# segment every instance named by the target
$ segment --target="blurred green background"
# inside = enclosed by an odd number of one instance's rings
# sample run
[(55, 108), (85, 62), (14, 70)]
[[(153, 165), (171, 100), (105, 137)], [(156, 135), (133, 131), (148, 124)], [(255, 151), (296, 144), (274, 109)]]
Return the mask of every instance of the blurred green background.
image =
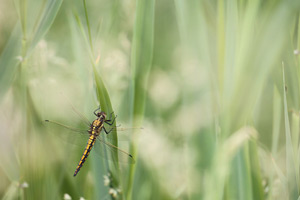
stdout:
[[(91, 199), (198, 199), (210, 200), (227, 199), (247, 200), (256, 199), (300, 199), (299, 152), (300, 62), (300, 0), (212, 0), (186, 1), (178, 0), (150, 1), (142, 0), (106, 1), (18, 0), (10, 1), (0, 0), (0, 197), (4, 199)], [(100, 105), (104, 112), (118, 114), (117, 123), (121, 128), (134, 127), (138, 128), (115, 132), (107, 136), (116, 145), (132, 154), (137, 162), (133, 165), (99, 159), (93, 151), (78, 175), (74, 179), (73, 174), (87, 141), (79, 146), (72, 144), (73, 134), (69, 130), (45, 124), (44, 119), (51, 119), (78, 128), (83, 128), (71, 105), (90, 120), (94, 120), (93, 111)]]

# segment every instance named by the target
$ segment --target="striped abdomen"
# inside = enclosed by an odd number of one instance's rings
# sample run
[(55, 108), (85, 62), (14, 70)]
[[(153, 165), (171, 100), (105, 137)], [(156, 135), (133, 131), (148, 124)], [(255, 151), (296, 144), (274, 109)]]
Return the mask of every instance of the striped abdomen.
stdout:
[(83, 165), (86, 160), (86, 159), (88, 156), (92, 148), (95, 143), (96, 139), (96, 136), (93, 134), (91, 134), (88, 141), (87, 145), (83, 154), (76, 169), (74, 173), (74, 175), (75, 177)]

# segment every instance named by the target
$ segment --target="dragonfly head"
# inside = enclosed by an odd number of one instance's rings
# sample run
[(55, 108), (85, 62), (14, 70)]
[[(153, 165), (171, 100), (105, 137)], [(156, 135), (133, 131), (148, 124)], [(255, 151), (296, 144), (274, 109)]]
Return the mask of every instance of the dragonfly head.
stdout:
[(106, 117), (106, 113), (104, 112), (98, 112), (96, 116), (98, 117), (102, 117), (104, 120)]

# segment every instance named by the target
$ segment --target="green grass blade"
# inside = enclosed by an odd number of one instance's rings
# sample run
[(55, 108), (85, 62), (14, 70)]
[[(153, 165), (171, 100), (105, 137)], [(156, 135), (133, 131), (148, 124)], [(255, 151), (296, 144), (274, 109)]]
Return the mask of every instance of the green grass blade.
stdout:
[(18, 152), (13, 141), (13, 137), (12, 136), (7, 134), (7, 130), (9, 130), (9, 124), (8, 126), (9, 121), (1, 117), (2, 127), (0, 131), (0, 141), (5, 141), (5, 143), (1, 145), (0, 146), (0, 152), (4, 152), (0, 154), (0, 161), (1, 159), (0, 165), (0, 169), (5, 176), (12, 182), (15, 182), (20, 180), (20, 159), (18, 155)]
[(88, 28), (89, 42), (90, 48), (93, 53), (93, 45), (91, 33), (91, 27), (90, 29), (88, 14), (86, 4), (86, 0), (83, 0), (84, 7), (86, 20)]
[(34, 33), (30, 39), (31, 39), (30, 45), (27, 52), (27, 56), (29, 56), (29, 55), (38, 43), (44, 36), (47, 33), (51, 26), (59, 10), (62, 3), (62, 0), (48, 0), (41, 17), (38, 23)]
[[(96, 85), (96, 90), (97, 98), (100, 104), (102, 110), (107, 113), (108, 117), (112, 112), (112, 118), (116, 118), (115, 117), (109, 96), (105, 86), (102, 80), (102, 79), (96, 70), (94, 66), (93, 65), (95, 83)], [(121, 188), (121, 184), (119, 168), (118, 157), (118, 153), (116, 152), (111, 152), (111, 153), (115, 154), (111, 156), (116, 160), (111, 160), (114, 162), (108, 162), (109, 159), (105, 159), (105, 163), (107, 171), (111, 176), (113, 181), (109, 187), (113, 189), (116, 189)], [(114, 146), (118, 146), (118, 140), (117, 133), (116, 129), (115, 129), (106, 136), (110, 138), (112, 142), (111, 142)], [(97, 184), (100, 184), (99, 187), (104, 184), (102, 179), (98, 180), (96, 180)], [(122, 199), (122, 194), (119, 194), (120, 199)], [(102, 134), (102, 139), (105, 140), (105, 138)], [(113, 125), (114, 127), (116, 123), (116, 120)], [(105, 153), (108, 158), (108, 155), (106, 151)]]
[[(6, 193), (3, 195), (2, 200), (11, 200), (18, 199), (20, 198), (19, 193), (20, 188), (18, 188), (18, 183), (16, 182), (12, 182), (10, 186), (7, 189)], [(25, 196), (21, 197), (24, 198), (24, 197)]]
[(18, 65), (20, 63), (21, 55), (21, 47), (22, 35), (19, 22), (17, 23), (4, 50), (3, 51), (0, 58), (0, 83), (1, 87), (0, 94), (0, 100), (1, 102), (3, 96), (11, 85), (13, 81), (14, 76), (15, 76)]
[[(146, 1), (138, 0), (136, 6), (136, 11), (134, 31), (132, 46), (131, 57), (132, 82), (131, 85), (131, 108), (132, 120), (133, 127), (140, 127), (143, 119), (148, 78), (152, 64), (153, 51), (154, 29), (154, 9), (155, 1), (153, 0)], [(126, 192), (127, 192), (127, 199), (132, 199), (132, 191), (134, 176), (136, 165), (131, 165), (129, 171), (129, 175)], [(137, 145), (135, 140), (135, 136), (133, 134), (132, 141), (130, 145), (130, 151), (134, 158), (137, 158)]]
[(283, 91), (284, 97), (283, 95), (284, 111), (284, 116), (285, 132), (286, 144), (285, 148), (286, 152), (286, 166), (288, 182), (288, 187), (290, 198), (292, 198), (294, 193), (295, 188), (297, 191), (298, 187), (294, 188), (298, 183), (296, 183), (296, 177), (295, 179), (296, 172), (298, 168), (296, 165), (294, 158), (295, 157), (295, 153), (293, 149), (293, 145), (291, 135), (290, 125), (288, 113), (288, 107), (287, 102), (286, 91), (285, 72), (284, 65), (283, 68)]
[[(88, 31), (88, 38), (86, 35), (80, 19), (76, 13), (75, 16), (76, 20), (79, 27), (82, 35), (89, 51), (89, 55), (91, 63), (93, 70), (94, 78), (96, 89), (96, 94), (102, 110), (109, 116), (111, 115), (112, 118), (116, 118), (115, 117), (108, 92), (101, 77), (98, 72), (96, 68), (96, 64), (94, 58), (93, 47), (91, 35), (91, 28), (89, 22), (87, 9), (85, 0), (83, 1), (84, 5), (85, 17), (87, 25)], [(104, 162), (106, 167), (107, 173), (109, 173), (112, 178), (112, 182), (110, 183), (109, 188), (116, 190), (121, 188), (120, 182), (121, 184), (119, 168), (118, 153), (116, 152), (110, 152), (113, 154), (111, 159), (114, 159), (113, 162), (109, 162), (108, 156), (108, 152), (103, 152), (107, 157)], [(108, 141), (118, 148), (118, 143), (117, 130), (115, 129), (106, 136), (112, 140)], [(96, 179), (97, 184), (101, 189), (103, 184), (103, 179)], [(95, 190), (96, 196), (100, 197), (99, 190)], [(118, 195), (120, 199), (122, 199), (122, 195), (120, 192)], [(104, 141), (106, 140), (104, 135), (101, 136)], [(115, 127), (116, 120), (113, 125)], [(107, 151), (104, 148), (103, 151)]]
[[(273, 111), (272, 130), (272, 141), (271, 152), (271, 156), (274, 160), (278, 158), (278, 148), (280, 133), (281, 122), (282, 116), (282, 103), (280, 94), (277, 87), (274, 86), (273, 93)], [(270, 182), (270, 186), (269, 195), (268, 199), (271, 199), (273, 191), (273, 184), (275, 175), (275, 170), (272, 170), (269, 178)], [(276, 165), (275, 169), (277, 167)]]
[(229, 179), (229, 181), (227, 187), (227, 198), (230, 199), (242, 199), (249, 200), (253, 199), (253, 192), (251, 176), (251, 172), (249, 154), (249, 143), (246, 143), (238, 152), (236, 156), (234, 158), (232, 163), (231, 172)]
[(225, 195), (227, 199), (264, 199), (264, 193), (262, 185), (262, 181), (260, 173), (260, 165), (257, 153), (256, 139), (248, 140), (238, 152), (234, 158), (232, 163), (232, 167), (230, 167), (231, 173), (229, 180), (226, 184), (226, 190)]
[(18, 16), (20, 20), (21, 26), (22, 28), (23, 38), (26, 38), (27, 28), (27, 4), (28, 6), (27, 0), (14, 0), (14, 2)]
[[(102, 79), (98, 73), (94, 67), (94, 75), (96, 86), (96, 92), (98, 100), (100, 103), (101, 109), (109, 115), (112, 113), (112, 118), (116, 117), (115, 116), (113, 112), (113, 111), (110, 99), (106, 88), (104, 84)], [(116, 129), (114, 129), (110, 135), (112, 135), (112, 139), (117, 143), (114, 143), (115, 146), (118, 146), (117, 141), (117, 136)], [(115, 125), (116, 121), (114, 124)]]
[(258, 199), (263, 200), (265, 199), (263, 186), (262, 184), (263, 182), (261, 174), (261, 164), (259, 159), (257, 141), (255, 140), (251, 140), (249, 143), (249, 151), (250, 163), (249, 163), (251, 170), (251, 174), (252, 192), (251, 190), (253, 199)]
[(277, 88), (278, 87), (274, 87), (273, 96), (273, 129), (272, 144), (271, 153), (272, 151), (272, 156), (275, 157), (277, 156), (280, 130), (282, 108), (282, 104), (280, 94)]
[[(232, 169), (231, 164), (236, 156), (238, 156), (237, 161), (238, 165), (243, 165), (248, 160), (247, 156), (239, 155), (246, 151), (247, 144), (251, 138), (257, 138), (257, 133), (255, 129), (251, 127), (244, 127), (239, 130), (231, 135), (219, 148), (216, 152), (213, 160), (212, 169), (208, 173), (204, 180), (205, 181), (204, 198), (202, 199), (209, 199), (220, 200), (225, 198), (223, 197), (229, 195), (229, 199), (234, 197), (230, 192), (235, 190), (237, 193), (242, 193), (249, 195), (247, 190), (246, 193), (243, 188), (243, 191), (237, 191), (237, 190), (242, 188), (235, 187), (228, 188), (224, 195), (224, 189), (227, 184), (226, 181), (228, 179), (229, 171)], [(237, 180), (244, 183), (249, 186), (249, 179), (245, 180), (241, 179)], [(234, 172), (241, 174), (242, 171), (238, 172)], [(241, 170), (246, 168), (240, 167)], [(249, 176), (248, 172), (245, 176)], [(242, 198), (243, 200), (244, 196)]]
[[(292, 135), (291, 134), (293, 149), (293, 153), (294, 159), (293, 157), (295, 167), (293, 168), (298, 169), (299, 167), (299, 155), (297, 154), (299, 147), (299, 113), (292, 112), (292, 127), (291, 131)], [(299, 193), (299, 170), (295, 170), (296, 188), (298, 195)]]
[[(85, 43), (86, 47), (88, 51), (90, 60), (93, 65), (95, 61), (94, 59), (94, 56), (92, 48), (92, 46), (90, 46), (89, 40), (85, 32), (84, 28), (80, 19), (77, 13), (74, 13), (74, 16), (78, 26), (80, 30)], [(89, 26), (88, 27), (89, 29)]]

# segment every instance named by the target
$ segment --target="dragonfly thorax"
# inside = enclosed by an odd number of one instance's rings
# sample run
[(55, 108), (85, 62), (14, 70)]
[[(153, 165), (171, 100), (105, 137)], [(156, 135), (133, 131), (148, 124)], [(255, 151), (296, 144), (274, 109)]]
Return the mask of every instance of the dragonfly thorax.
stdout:
[(94, 120), (91, 125), (90, 130), (89, 129), (90, 134), (97, 135), (99, 135), (100, 131), (101, 133), (101, 129), (102, 129), (104, 124), (103, 124), (105, 120), (106, 116), (106, 113), (104, 112), (98, 112), (97, 114), (96, 112), (97, 119)]

